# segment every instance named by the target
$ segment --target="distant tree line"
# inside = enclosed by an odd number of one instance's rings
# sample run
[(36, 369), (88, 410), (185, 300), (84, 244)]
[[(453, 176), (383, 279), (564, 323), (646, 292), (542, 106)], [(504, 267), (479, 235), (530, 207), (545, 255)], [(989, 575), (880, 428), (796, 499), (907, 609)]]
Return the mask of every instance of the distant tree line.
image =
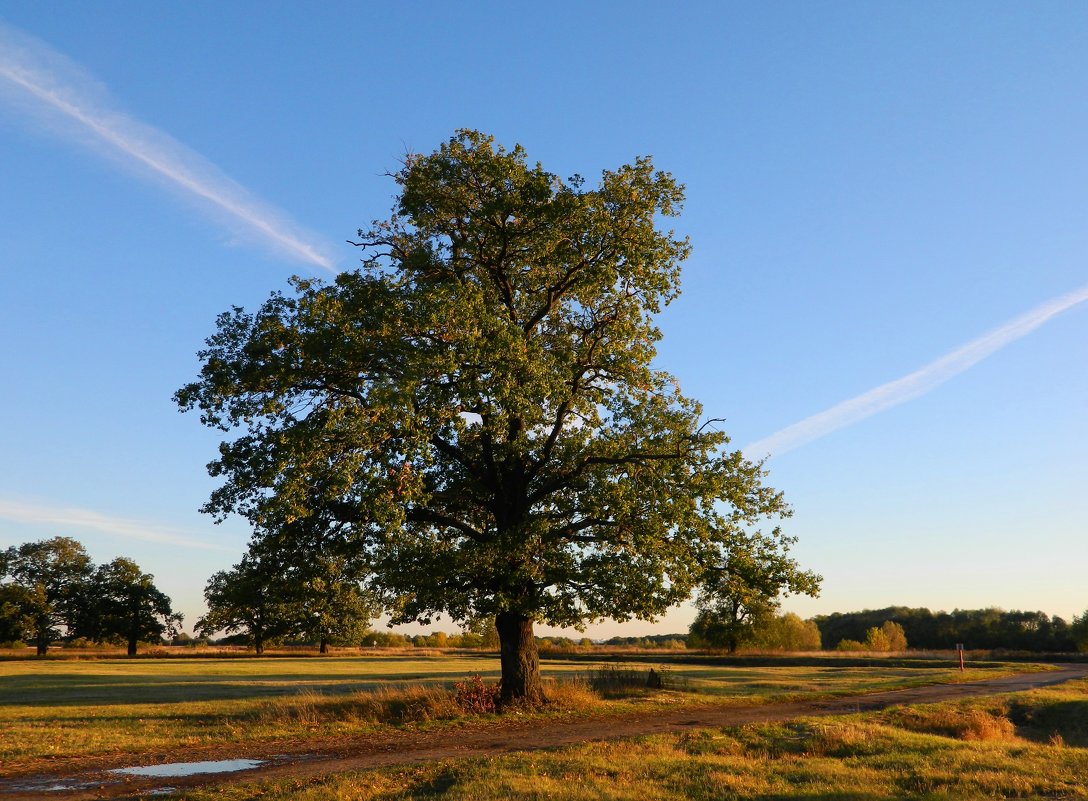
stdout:
[(10, 547), (0, 553), (0, 642), (26, 642), (34, 644), (39, 655), (45, 655), (50, 645), (61, 638), (68, 642), (81, 639), (96, 643), (125, 642), (130, 655), (135, 655), (138, 643), (174, 636), (178, 631), (183, 615), (173, 611), (168, 597), (155, 587), (152, 576), (143, 572), (133, 560), (119, 557), (107, 564), (95, 566), (79, 541), (66, 537), (55, 538)]
[[(766, 555), (759, 563), (777, 565), (778, 574), (721, 571), (714, 593), (707, 591), (689, 633), (610, 638), (604, 642), (556, 636), (535, 638), (541, 651), (580, 651), (599, 646), (646, 649), (737, 649), (803, 651), (830, 648), (871, 651), (944, 650), (961, 643), (969, 649), (1002, 649), (1041, 652), (1088, 651), (1088, 611), (1070, 621), (1038, 611), (1007, 611), (995, 608), (947, 612), (899, 606), (819, 616), (807, 621), (791, 613), (777, 614), (780, 592), (813, 592), (820, 578), (800, 570), (781, 550), (775, 560)], [(353, 562), (334, 548), (313, 543), (302, 553), (266, 538), (254, 542), (238, 564), (211, 576), (204, 590), (208, 611), (194, 626), (203, 641), (223, 631), (227, 635), (217, 642), (251, 645), (259, 655), (269, 644), (317, 644), (323, 654), (329, 645), (497, 649), (500, 641), (493, 616), (469, 620), (461, 632), (412, 635), (370, 629), (369, 624), (382, 610), (381, 600), (368, 591)], [(134, 655), (140, 642), (193, 641), (179, 631), (182, 616), (133, 560), (122, 557), (96, 566), (79, 542), (65, 536), (0, 549), (0, 643), (27, 642), (42, 656), (57, 641), (122, 644)]]
[(898, 624), (912, 648), (937, 650), (950, 649), (961, 643), (968, 649), (1003, 649), (1039, 652), (1070, 652), (1088, 649), (1088, 612), (1070, 621), (1038, 611), (1007, 611), (996, 608), (934, 612), (926, 608), (888, 607), (882, 609), (840, 613), (815, 617), (813, 621), (819, 629), (823, 642), (830, 648), (844, 641), (864, 644), (870, 630), (882, 627), (886, 621)]

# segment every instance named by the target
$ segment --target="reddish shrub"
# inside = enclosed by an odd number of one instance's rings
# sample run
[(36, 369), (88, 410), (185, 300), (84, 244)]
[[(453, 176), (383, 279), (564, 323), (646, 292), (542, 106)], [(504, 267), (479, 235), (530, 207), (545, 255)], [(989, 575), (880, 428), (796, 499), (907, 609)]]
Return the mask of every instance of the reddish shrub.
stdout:
[(454, 687), (456, 700), (459, 707), (469, 714), (488, 714), (497, 712), (499, 702), (499, 685), (485, 683), (479, 674), (475, 674), (465, 681), (456, 683)]

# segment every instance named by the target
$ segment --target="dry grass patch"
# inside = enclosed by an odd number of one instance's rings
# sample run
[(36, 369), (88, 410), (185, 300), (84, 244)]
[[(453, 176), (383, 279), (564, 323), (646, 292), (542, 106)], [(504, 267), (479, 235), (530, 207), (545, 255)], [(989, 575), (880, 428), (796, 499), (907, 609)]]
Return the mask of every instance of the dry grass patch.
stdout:
[(985, 708), (942, 705), (938, 706), (910, 707), (894, 710), (889, 715), (890, 721), (898, 727), (915, 732), (941, 735), (966, 741), (1005, 742), (1017, 740), (1016, 727), (1008, 717), (1009, 707), (1003, 704), (987, 710)]

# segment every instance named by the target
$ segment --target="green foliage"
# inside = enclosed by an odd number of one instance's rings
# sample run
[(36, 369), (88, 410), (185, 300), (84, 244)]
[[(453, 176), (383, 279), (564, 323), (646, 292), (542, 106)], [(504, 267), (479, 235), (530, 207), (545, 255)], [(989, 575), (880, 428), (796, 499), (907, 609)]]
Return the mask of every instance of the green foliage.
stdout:
[(0, 643), (15, 643), (28, 640), (32, 636), (34, 620), (32, 613), (34, 606), (34, 599), (30, 591), (25, 588), (12, 584), (1, 584), (0, 589)]
[(755, 634), (752, 644), (755, 648), (764, 650), (799, 651), (812, 651), (821, 649), (821, 638), (819, 630), (812, 620), (803, 620), (793, 612), (770, 618), (759, 627)]
[(628, 647), (642, 649), (666, 649), (675, 650), (687, 648), (686, 635), (672, 633), (668, 634), (648, 635), (640, 637), (627, 637), (619, 636), (613, 637), (603, 642), (603, 646), (618, 647)]
[(369, 631), (362, 637), (361, 644), (366, 647), (390, 647), (395, 648), (410, 647), (412, 643), (409, 638), (402, 634), (394, 632), (378, 631)]
[(247, 554), (240, 562), (228, 571), (216, 572), (208, 581), (203, 593), (209, 610), (196, 624), (196, 630), (204, 636), (210, 636), (221, 630), (231, 634), (237, 634), (253, 645), (258, 655), (262, 654), (266, 644), (270, 644), (291, 633), (293, 622), (289, 605), (284, 601), (282, 587), (277, 584), (280, 575), (273, 565)]
[(864, 643), (856, 640), (844, 639), (839, 641), (836, 647), (837, 651), (849, 652), (864, 651), (868, 650), (868, 646)]
[(1087, 610), (1079, 616), (1075, 616), (1070, 627), (1070, 638), (1076, 650), (1083, 653), (1088, 651), (1088, 610)]
[(143, 573), (134, 561), (121, 557), (97, 569), (93, 582), (101, 617), (101, 636), (117, 635), (126, 641), (129, 655), (135, 655), (138, 642), (156, 641), (176, 636), (183, 616), (171, 610), (171, 600), (154, 585), (152, 575)]
[(202, 422), (233, 436), (222, 444), (210, 473), (223, 481), (204, 508), (213, 515), (242, 514), (264, 532), (313, 527), (330, 532), (372, 575), (396, 621), (428, 620), (443, 611), (457, 621), (488, 617), (504, 620), (510, 648), (503, 648), (504, 692), (539, 697), (537, 669), (515, 676), (513, 664), (532, 665), (535, 657), (513, 655), (533, 643), (522, 624), (576, 625), (595, 618), (651, 618), (689, 597), (707, 565), (750, 523), (786, 512), (780, 494), (762, 485), (762, 468), (725, 449), (729, 439), (704, 419), (699, 404), (681, 394), (673, 377), (651, 366), (660, 333), (651, 318), (676, 296), (688, 243), (656, 223), (679, 212), (683, 188), (644, 157), (603, 175), (593, 190), (529, 164), (521, 147), (506, 150), (478, 131), (462, 131), (430, 155), (409, 155), (395, 179), (401, 191), (392, 215), (361, 234), (364, 265), (329, 284), (295, 278), (292, 296), (276, 293), (254, 314), (237, 308), (222, 315), (203, 352), (201, 376), (175, 395), (182, 409), (200, 409)]
[(865, 643), (868, 650), (881, 651), (904, 651), (907, 647), (907, 639), (903, 628), (900, 624), (890, 621), (886, 621), (879, 627), (873, 627), (867, 630)]
[(465, 622), (462, 631), (462, 639), (463, 647), (470, 647), (491, 650), (496, 650), (499, 646), (499, 639), (496, 624), (493, 617), (480, 617)]
[[(865, 641), (869, 628), (881, 626), (885, 621), (898, 622), (913, 649), (950, 649), (962, 642), (970, 649), (1003, 649), (1046, 652), (1067, 652), (1075, 650), (1075, 626), (1056, 616), (1052, 618), (1040, 611), (1006, 611), (996, 608), (934, 612), (924, 608), (890, 607), (884, 609), (832, 614), (815, 618), (824, 642), (831, 643), (846, 639)], [(1084, 630), (1088, 636), (1088, 624)]]
[(39, 654), (44, 654), (50, 642), (63, 634), (67, 640), (99, 644), (117, 639), (128, 643), (129, 653), (134, 655), (138, 641), (153, 641), (176, 633), (182, 617), (171, 610), (169, 598), (155, 587), (151, 575), (142, 573), (133, 560), (121, 557), (106, 565), (95, 567), (80, 543), (70, 538), (57, 537), (52, 539), (8, 548), (0, 561), (12, 583), (0, 586), (0, 636), (22, 630), (22, 635), (13, 639), (34, 638)]
[(769, 534), (757, 532), (732, 531), (721, 543), (718, 559), (707, 567), (697, 603), (699, 612), (689, 632), (689, 643), (696, 647), (725, 648), (734, 653), (740, 645), (753, 644), (757, 639), (759, 630), (771, 625), (783, 597), (793, 594), (817, 595), (822, 577), (810, 571), (801, 570), (796, 561), (789, 557), (789, 551), (796, 539), (784, 536), (777, 528)]
[(10, 583), (24, 591), (8, 601), (16, 605), (12, 613), (26, 625), (40, 655), (45, 654), (50, 643), (69, 629), (74, 629), (80, 617), (86, 614), (87, 592), (94, 567), (82, 545), (72, 538), (54, 537), (52, 539), (12, 546), (5, 551), (0, 562)]
[(370, 620), (376, 613), (374, 599), (362, 590), (356, 565), (330, 551), (317, 549), (301, 554), (282, 549), (284, 540), (267, 536), (264, 540), (253, 544), (240, 563), (230, 570), (212, 575), (204, 594), (210, 611), (197, 624), (197, 629), (208, 636), (221, 629), (254, 646), (258, 653), (262, 653), (265, 645), (291, 638), (317, 643), (324, 654), (329, 644), (357, 645), (364, 641)]

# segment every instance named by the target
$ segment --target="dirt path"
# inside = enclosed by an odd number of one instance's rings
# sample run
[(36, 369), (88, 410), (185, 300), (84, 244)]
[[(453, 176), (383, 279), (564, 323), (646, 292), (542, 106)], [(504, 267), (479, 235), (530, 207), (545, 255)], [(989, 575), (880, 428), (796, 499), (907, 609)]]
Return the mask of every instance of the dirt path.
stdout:
[[(520, 721), (511, 717), (480, 727), (431, 732), (401, 731), (382, 738), (340, 738), (187, 750), (183, 753), (147, 754), (140, 758), (129, 756), (123, 762), (81, 761), (49, 775), (9, 776), (0, 781), (1, 801), (53, 798), (68, 800), (133, 797), (166, 787), (177, 788), (286, 777), (299, 778), (391, 766), (566, 746), (592, 741), (744, 724), (783, 721), (796, 718), (881, 710), (894, 705), (935, 702), (1034, 689), (1088, 676), (1088, 664), (1063, 664), (1055, 671), (1014, 675), (978, 682), (926, 686), (836, 699), (742, 707), (709, 706), (666, 709), (565, 721)], [(260, 767), (227, 773), (168, 778), (124, 778), (105, 772), (112, 768), (168, 762), (237, 759), (266, 760)]]

